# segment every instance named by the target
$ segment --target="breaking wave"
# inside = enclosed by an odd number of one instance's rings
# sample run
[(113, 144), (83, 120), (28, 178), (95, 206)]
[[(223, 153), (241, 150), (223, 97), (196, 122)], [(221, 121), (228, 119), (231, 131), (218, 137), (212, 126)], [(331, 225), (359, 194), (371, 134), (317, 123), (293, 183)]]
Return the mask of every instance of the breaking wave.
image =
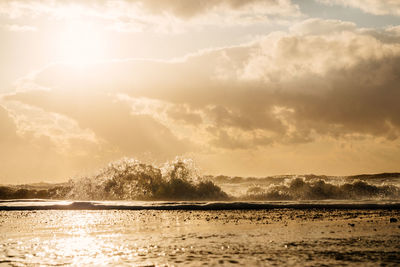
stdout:
[(65, 184), (40, 190), (23, 188), (0, 187), (0, 198), (4, 199), (17, 198), (41, 198), (64, 199), (95, 200), (224, 200), (228, 199), (228, 195), (212, 182), (201, 177), (198, 173), (192, 160), (186, 159), (175, 159), (174, 161), (165, 163), (162, 167), (142, 163), (137, 160), (125, 158), (119, 161), (113, 162), (93, 176), (84, 177), (72, 180)]
[(10, 186), (0, 186), (0, 199), (48, 199), (71, 200), (142, 200), (151, 201), (158, 200), (191, 201), (287, 201), (322, 200), (400, 200), (400, 173), (369, 175), (362, 175), (347, 177), (321, 176), (312, 175), (298, 176), (291, 175), (260, 178), (251, 178), (219, 176), (201, 176), (192, 160), (179, 158), (159, 166), (143, 163), (137, 160), (125, 158), (111, 163), (94, 175), (74, 179), (62, 184), (50, 184)]
[(393, 185), (374, 185), (362, 180), (356, 180), (339, 184), (333, 184), (323, 180), (324, 179), (317, 179), (309, 181), (303, 178), (292, 178), (294, 179), (287, 180), (282, 184), (268, 186), (264, 188), (261, 186), (254, 186), (249, 188), (244, 198), (254, 200), (305, 200), (344, 199), (353, 200), (382, 199), (400, 199), (400, 187)]
[(113, 163), (93, 177), (86, 177), (75, 180), (71, 180), (68, 186), (70, 189), (66, 196), (68, 199), (89, 199), (94, 200), (98, 199), (119, 200), (200, 200), (206, 199), (211, 200), (220, 200), (227, 199), (228, 195), (212, 182), (202, 179), (198, 173), (192, 161), (188, 159), (177, 159), (171, 162), (168, 162), (160, 168), (131, 159), (124, 159)]

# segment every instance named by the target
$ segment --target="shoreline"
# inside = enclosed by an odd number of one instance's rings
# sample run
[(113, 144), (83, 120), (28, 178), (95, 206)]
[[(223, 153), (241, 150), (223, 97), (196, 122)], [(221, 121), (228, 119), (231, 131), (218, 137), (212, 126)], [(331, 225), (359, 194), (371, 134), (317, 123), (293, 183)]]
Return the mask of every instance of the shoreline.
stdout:
[(379, 201), (375, 202), (369, 201), (361, 201), (350, 203), (342, 203), (345, 201), (314, 201), (292, 202), (287, 201), (271, 202), (261, 202), (253, 201), (247, 202), (243, 201), (219, 202), (213, 202), (167, 201), (132, 201), (128, 202), (124, 201), (69, 201), (65, 200), (61, 201), (25, 200), (5, 200), (0, 202), (0, 210), (7, 211), (54, 210), (205, 210), (260, 210), (283, 209), (290, 209), (307, 210), (314, 209), (337, 210), (362, 210), (360, 209), (373, 210), (383, 209), (392, 210), (400, 210), (400, 201)]

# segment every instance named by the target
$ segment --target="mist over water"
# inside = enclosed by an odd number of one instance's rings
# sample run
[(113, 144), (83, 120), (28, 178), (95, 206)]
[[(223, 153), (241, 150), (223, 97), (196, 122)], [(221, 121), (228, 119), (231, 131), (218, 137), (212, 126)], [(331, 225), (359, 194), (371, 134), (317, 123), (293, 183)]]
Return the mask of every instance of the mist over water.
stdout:
[(56, 185), (28, 186), (0, 186), (0, 199), (22, 199), (30, 198), (53, 199), (82, 200), (168, 200), (189, 201), (193, 200), (216, 201), (280, 201), (323, 200), (400, 200), (400, 174), (396, 173), (369, 175), (362, 175), (346, 177), (303, 175), (272, 176), (263, 178), (251, 178), (220, 176), (206, 176), (201, 174), (191, 159), (177, 158), (160, 166), (146, 164), (134, 159), (125, 158), (118, 161), (113, 162), (93, 175), (72, 179), (65, 183)]

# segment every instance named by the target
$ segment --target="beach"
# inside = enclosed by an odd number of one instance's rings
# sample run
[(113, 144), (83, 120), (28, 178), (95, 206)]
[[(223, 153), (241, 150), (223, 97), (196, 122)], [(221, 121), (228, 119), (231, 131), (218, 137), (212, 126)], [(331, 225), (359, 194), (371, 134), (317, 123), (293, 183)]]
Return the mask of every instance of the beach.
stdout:
[(169, 0), (0, 0), (0, 266), (257, 266), (400, 266), (400, 0)]
[(156, 266), (242, 265), (253, 266), (380, 266), (398, 266), (400, 262), (400, 210), (387, 208), (377, 209), (336, 209), (331, 207), (326, 209), (316, 208), (301, 209), (297, 208), (218, 210), (153, 210), (149, 209), (137, 210), (30, 210), (0, 211), (0, 264), (16, 266), (37, 265), (49, 266), (60, 265), (81, 265), (93, 266), (97, 265)]

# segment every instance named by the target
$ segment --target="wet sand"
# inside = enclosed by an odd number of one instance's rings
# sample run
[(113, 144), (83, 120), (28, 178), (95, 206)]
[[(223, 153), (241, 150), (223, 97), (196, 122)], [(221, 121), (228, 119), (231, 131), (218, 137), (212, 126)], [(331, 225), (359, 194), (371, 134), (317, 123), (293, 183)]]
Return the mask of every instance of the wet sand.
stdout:
[(294, 209), (273, 209), (268, 210), (193, 211), (123, 210), (49, 210), (27, 211), (0, 211), (0, 265), (24, 266), (29, 265), (121, 265), (156, 266), (173, 265), (184, 266), (215, 265), (281, 266), (299, 265), (304, 266), (341, 266), (345, 265), (364, 266), (398, 266), (400, 262), (400, 210), (343, 210), (321, 209), (298, 210)]

